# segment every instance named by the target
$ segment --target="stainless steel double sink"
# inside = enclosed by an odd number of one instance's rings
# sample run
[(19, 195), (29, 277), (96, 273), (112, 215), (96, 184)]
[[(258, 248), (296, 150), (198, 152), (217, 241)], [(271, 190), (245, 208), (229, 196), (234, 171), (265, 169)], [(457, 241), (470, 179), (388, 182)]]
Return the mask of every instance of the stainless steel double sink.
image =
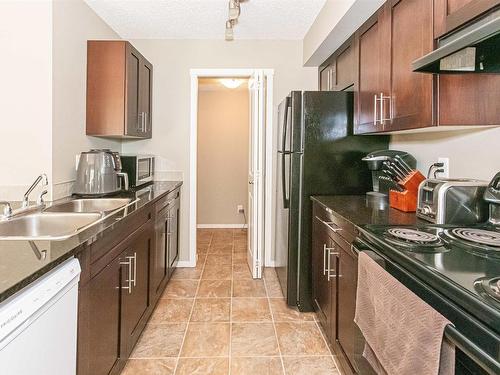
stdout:
[(23, 215), (15, 216), (11, 218), (0, 222), (0, 240), (63, 240), (75, 235), (120, 209), (132, 203), (132, 199), (126, 198), (101, 198), (99, 199), (76, 199), (53, 205), (43, 210)]

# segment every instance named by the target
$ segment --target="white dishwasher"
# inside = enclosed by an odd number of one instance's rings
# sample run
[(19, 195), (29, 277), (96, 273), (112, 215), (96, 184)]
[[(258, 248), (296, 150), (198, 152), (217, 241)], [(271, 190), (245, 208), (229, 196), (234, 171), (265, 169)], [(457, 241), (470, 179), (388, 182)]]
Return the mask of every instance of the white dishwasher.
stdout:
[(71, 258), (49, 272), (5, 301), (0, 304), (0, 374), (5, 375), (76, 375), (77, 321), (78, 295), (78, 283), (81, 270), (78, 260)]

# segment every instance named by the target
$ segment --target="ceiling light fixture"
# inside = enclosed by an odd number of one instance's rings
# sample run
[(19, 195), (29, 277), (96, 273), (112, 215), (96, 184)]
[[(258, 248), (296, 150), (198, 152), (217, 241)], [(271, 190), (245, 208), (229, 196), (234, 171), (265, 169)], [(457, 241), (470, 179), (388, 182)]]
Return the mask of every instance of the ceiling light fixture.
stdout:
[(226, 20), (225, 38), (226, 41), (230, 41), (234, 40), (233, 24), (232, 21), (228, 20), (227, 22)]
[(237, 20), (240, 14), (240, 4), (239, 0), (229, 0), (229, 20)]
[(241, 13), (240, 3), (246, 0), (229, 0), (228, 7), (228, 21), (226, 21), (225, 36), (225, 40), (230, 41), (234, 40), (234, 26), (238, 23), (238, 19)]
[(220, 83), (224, 85), (227, 88), (231, 89), (235, 89), (239, 87), (243, 82), (243, 80), (237, 79), (219, 79)]

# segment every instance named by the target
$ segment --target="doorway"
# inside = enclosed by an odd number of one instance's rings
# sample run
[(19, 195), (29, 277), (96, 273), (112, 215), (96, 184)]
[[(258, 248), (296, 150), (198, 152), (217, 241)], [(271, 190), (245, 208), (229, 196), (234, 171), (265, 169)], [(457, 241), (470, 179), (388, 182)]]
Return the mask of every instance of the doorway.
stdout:
[(261, 278), (263, 266), (270, 265), (269, 259), (271, 255), (271, 231), (272, 200), (264, 197), (272, 197), (272, 102), (273, 74), (272, 70), (254, 69), (207, 69), (191, 71), (190, 184), (190, 266), (196, 266), (197, 240), (198, 230), (247, 231), (247, 259), (254, 278)]

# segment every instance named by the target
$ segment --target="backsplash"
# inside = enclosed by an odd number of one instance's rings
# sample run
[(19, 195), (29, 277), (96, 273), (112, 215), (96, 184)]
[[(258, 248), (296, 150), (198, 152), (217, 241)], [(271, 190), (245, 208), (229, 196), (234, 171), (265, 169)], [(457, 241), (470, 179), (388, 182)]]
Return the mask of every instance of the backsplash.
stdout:
[(500, 161), (498, 154), (500, 135), (500, 128), (477, 128), (472, 130), (452, 131), (411, 134), (392, 135), (390, 147), (397, 150), (407, 151), (417, 158), (417, 167), (425, 174), (432, 163), (437, 162), (439, 157), (445, 157), (450, 159), (450, 178), (474, 178), (489, 181), (500, 169)]

